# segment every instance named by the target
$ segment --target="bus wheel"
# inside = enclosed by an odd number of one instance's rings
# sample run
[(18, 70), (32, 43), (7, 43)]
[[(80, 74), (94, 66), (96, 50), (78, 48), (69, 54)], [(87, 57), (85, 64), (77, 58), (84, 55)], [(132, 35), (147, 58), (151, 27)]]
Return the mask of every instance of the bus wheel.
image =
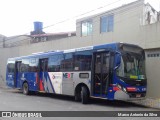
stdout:
[(89, 94), (86, 87), (82, 86), (81, 91), (81, 100), (82, 104), (87, 104), (89, 99)]
[(29, 93), (29, 87), (27, 82), (23, 83), (23, 93), (24, 95), (28, 95)]

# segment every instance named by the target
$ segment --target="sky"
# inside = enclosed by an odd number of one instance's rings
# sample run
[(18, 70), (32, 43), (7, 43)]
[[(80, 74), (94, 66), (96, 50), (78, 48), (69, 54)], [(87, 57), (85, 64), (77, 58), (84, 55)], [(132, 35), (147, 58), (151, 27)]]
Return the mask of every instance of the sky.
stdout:
[[(76, 19), (85, 17), (86, 16), (109, 10), (117, 7), (131, 2), (136, 1), (137, 0), (0, 0), (0, 34), (2, 35), (9, 36), (7, 37), (12, 36), (26, 34), (30, 34), (30, 32), (34, 30), (33, 23), (33, 22), (38, 21), (43, 22), (43, 27), (49, 26), (52, 25), (52, 26), (45, 29), (43, 31), (47, 33), (63, 32), (70, 31), (75, 31), (76, 27), (75, 25), (76, 23)], [(149, 2), (158, 12), (160, 9), (160, 0), (145, 0), (145, 2)], [(84, 13), (88, 13), (89, 14), (84, 14)]]

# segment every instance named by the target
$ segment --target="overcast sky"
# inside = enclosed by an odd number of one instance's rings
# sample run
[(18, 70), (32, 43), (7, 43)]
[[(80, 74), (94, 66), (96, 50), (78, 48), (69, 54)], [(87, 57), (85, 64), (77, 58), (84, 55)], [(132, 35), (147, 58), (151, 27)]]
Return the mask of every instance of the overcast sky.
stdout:
[[(80, 16), (82, 14), (88, 12), (92, 10), (96, 10), (95, 11), (90, 13), (91, 14), (99, 13), (97, 12), (108, 10), (136, 0), (0, 0), (0, 34), (7, 36), (11, 36), (23, 34), (28, 33), (30, 33), (30, 31), (33, 31), (33, 22), (35, 21), (39, 21), (43, 22), (43, 27), (51, 25), (55, 25), (47, 29), (44, 29), (44, 32), (52, 33), (57, 32), (70, 31), (74, 31), (75, 29), (75, 19), (77, 19), (82, 17), (84, 16)], [(147, 0), (144, 2), (149, 2), (158, 12), (160, 9), (160, 0)], [(64, 20), (68, 21), (60, 24), (56, 23), (60, 22)], [(102, 9), (96, 9), (99, 8), (102, 7)], [(79, 17), (75, 17), (75, 16), (79, 16)]]

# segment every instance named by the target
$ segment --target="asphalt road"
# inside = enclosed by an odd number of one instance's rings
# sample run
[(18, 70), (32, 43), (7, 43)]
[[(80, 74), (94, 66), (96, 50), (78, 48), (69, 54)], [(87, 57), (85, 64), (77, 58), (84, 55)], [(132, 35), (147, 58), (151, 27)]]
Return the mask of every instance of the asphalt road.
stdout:
[[(22, 92), (14, 89), (0, 88), (0, 111), (155, 111), (156, 109), (149, 108), (131, 103), (127, 102), (119, 101), (111, 101), (103, 100), (91, 99), (90, 103), (86, 105), (84, 105), (79, 102), (75, 102), (73, 97), (67, 96), (61, 96), (57, 95), (40, 93), (36, 94), (32, 94), (27, 96), (22, 94)], [(65, 117), (59, 118), (61, 117), (55, 117), (54, 119), (60, 120), (61, 119), (69, 120), (76, 119), (74, 118)], [(85, 117), (81, 118), (76, 118), (78, 120), (85, 119), (90, 120), (97, 119), (97, 117), (94, 117), (93, 119), (90, 117)], [(128, 120), (128, 117), (123, 117), (117, 118), (111, 117), (110, 119), (113, 119)], [(140, 119), (148, 120), (152, 119), (148, 117), (146, 118), (143, 117), (139, 118), (135, 117), (137, 118), (132, 118), (132, 120), (135, 119), (135, 120)], [(109, 117), (104, 118), (102, 117), (98, 118), (98, 120), (100, 120), (109, 119)], [(40, 120), (43, 119), (52, 119), (54, 118), (36, 118)], [(11, 118), (9, 118), (0, 118), (0, 120), (7, 120)], [(16, 120), (20, 118), (14, 118)], [(22, 119), (26, 119), (28, 118), (24, 118)], [(154, 118), (155, 120), (157, 119), (155, 118)], [(159, 119), (158, 117), (157, 120)]]

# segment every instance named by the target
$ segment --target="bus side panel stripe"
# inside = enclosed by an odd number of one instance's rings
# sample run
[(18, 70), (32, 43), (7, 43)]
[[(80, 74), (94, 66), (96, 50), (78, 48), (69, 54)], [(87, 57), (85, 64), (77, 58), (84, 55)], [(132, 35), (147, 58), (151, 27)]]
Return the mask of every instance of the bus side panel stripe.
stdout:
[(51, 82), (51, 80), (48, 73), (47, 74), (48, 81), (49, 91), (51, 93), (55, 93), (54, 87), (53, 86)]
[(40, 91), (44, 91), (44, 87), (42, 81), (42, 79), (40, 79), (40, 85), (39, 83)]

